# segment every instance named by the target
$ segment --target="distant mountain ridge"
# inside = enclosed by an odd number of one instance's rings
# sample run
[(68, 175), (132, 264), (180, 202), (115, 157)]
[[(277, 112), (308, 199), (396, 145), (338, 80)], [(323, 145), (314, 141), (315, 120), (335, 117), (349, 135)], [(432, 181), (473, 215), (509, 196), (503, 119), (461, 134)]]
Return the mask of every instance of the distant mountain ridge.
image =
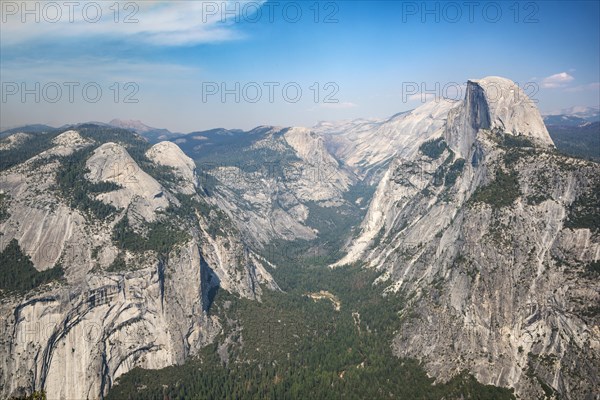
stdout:
[(167, 140), (175, 136), (182, 135), (179, 133), (174, 133), (166, 129), (151, 127), (138, 120), (130, 120), (114, 119), (107, 123), (95, 121), (93, 121), (71, 124), (67, 124), (60, 127), (54, 127), (43, 124), (35, 124), (25, 125), (8, 129), (0, 132), (0, 138), (6, 137), (12, 134), (21, 132), (26, 133), (40, 133), (62, 128), (66, 129), (70, 127), (75, 128), (82, 125), (91, 124), (101, 126), (114, 127), (132, 131), (140, 135), (153, 144), (165, 140)]
[(107, 124), (116, 127), (131, 130), (139, 134), (145, 138), (151, 143), (156, 143), (160, 141), (167, 140), (179, 134), (171, 132), (167, 129), (157, 128), (152, 127), (145, 124), (138, 120), (131, 120), (113, 119)]
[(577, 126), (600, 121), (600, 107), (573, 106), (569, 108), (563, 109), (557, 112), (548, 113), (542, 116), (546, 125)]
[(39, 133), (56, 129), (53, 127), (48, 125), (40, 124), (31, 124), (28, 125), (12, 128), (0, 132), (0, 138), (3, 138), (15, 133), (25, 132), (34, 133)]
[(600, 109), (597, 107), (573, 107), (561, 110), (559, 114), (550, 114), (543, 117), (549, 132), (559, 150), (570, 155), (600, 161)]

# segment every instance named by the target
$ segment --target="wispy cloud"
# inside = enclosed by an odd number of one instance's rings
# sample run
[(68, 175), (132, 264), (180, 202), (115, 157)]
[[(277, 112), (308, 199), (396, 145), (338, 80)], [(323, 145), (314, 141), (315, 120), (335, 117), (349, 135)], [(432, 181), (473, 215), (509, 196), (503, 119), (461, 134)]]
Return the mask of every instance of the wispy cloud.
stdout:
[(132, 81), (138, 83), (147, 82), (153, 84), (164, 81), (165, 77), (169, 77), (168, 82), (186, 81), (200, 78), (202, 72), (200, 68), (166, 62), (151, 62), (144, 60), (121, 59), (108, 57), (80, 57), (63, 62), (50, 62), (46, 60), (25, 59), (11, 60), (2, 60), (2, 81), (71, 82), (91, 81), (98, 82), (123, 82)]
[(562, 72), (547, 77), (542, 80), (541, 85), (542, 88), (560, 88), (565, 87), (571, 82), (575, 79), (573, 76), (566, 72)]
[[(160, 46), (180, 46), (233, 40), (243, 38), (243, 34), (236, 28), (236, 23), (245, 18), (249, 19), (258, 11), (265, 0), (252, 1), (248, 0), (234, 1), (144, 1), (124, 3), (81, 1), (71, 9), (62, 2), (53, 2), (58, 8), (50, 8), (40, 1), (13, 2), (12, 8), (7, 8), (5, 1), (2, 7), (2, 46), (17, 45), (38, 39), (55, 40), (81, 38), (89, 39), (100, 38), (115, 40), (124, 40)], [(25, 7), (29, 10), (34, 10), (33, 14), (24, 14)], [(97, 15), (99, 20), (95, 21)]]
[(600, 91), (600, 82), (595, 82), (587, 84), (574, 86), (572, 87), (566, 88), (565, 91), (570, 92), (575, 92), (596, 91)]

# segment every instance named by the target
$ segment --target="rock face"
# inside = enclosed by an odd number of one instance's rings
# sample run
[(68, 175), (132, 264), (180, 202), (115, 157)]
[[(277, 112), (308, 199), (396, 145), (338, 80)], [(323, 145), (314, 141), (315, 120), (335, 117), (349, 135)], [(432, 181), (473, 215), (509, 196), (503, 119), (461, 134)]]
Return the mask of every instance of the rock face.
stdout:
[[(248, 132), (219, 130), (187, 135), (177, 140), (196, 161), (202, 170), (201, 186), (209, 187), (211, 196), (219, 207), (229, 215), (246, 240), (257, 248), (264, 248), (271, 240), (315, 240), (320, 233), (307, 223), (312, 205), (332, 209), (349, 203), (343, 197), (355, 179), (354, 174), (343, 167), (327, 150), (323, 138), (308, 129), (296, 127), (286, 128), (263, 126)], [(218, 154), (206, 161), (206, 154)]]
[[(67, 156), (90, 145), (91, 141), (83, 138), (73, 131), (67, 131), (54, 138), (52, 147), (14, 167), (2, 172), (0, 176), (0, 189), (10, 196), (9, 211), (10, 217), (1, 222), (0, 250), (3, 250), (12, 238), (16, 238), (29, 255), (38, 270), (45, 270), (52, 267), (61, 259), (61, 255), (65, 254), (73, 264), (77, 266), (76, 255), (81, 253), (74, 251), (73, 238), (83, 234), (84, 217), (78, 211), (72, 210), (57, 197), (52, 189), (55, 180), (54, 176), (58, 165), (55, 156)], [(71, 271), (75, 273), (75, 268)]]
[[(539, 398), (554, 392), (565, 398), (594, 400), (600, 366), (600, 316), (595, 306), (600, 300), (598, 279), (591, 271), (600, 258), (600, 240), (597, 226), (587, 217), (597, 213), (600, 165), (556, 154), (539, 114), (522, 93), (511, 92), (512, 82), (498, 77), (469, 82), (466, 98), (449, 111), (446, 124), (419, 151), (393, 160), (378, 187), (362, 225), (362, 233), (349, 246), (347, 256), (335, 265), (364, 260), (369, 267), (381, 271), (380, 281), (387, 285), (387, 291), (399, 292), (411, 306), (402, 316), (404, 323), (393, 344), (395, 354), (423, 359), (429, 372), (439, 380), (445, 381), (463, 369), (470, 370), (480, 382), (514, 388), (522, 398)], [(498, 84), (502, 88), (496, 102), (491, 100)]]
[(144, 220), (152, 222), (155, 218), (156, 211), (163, 210), (169, 205), (169, 201), (164, 194), (165, 190), (157, 181), (144, 171), (140, 167), (131, 157), (123, 146), (110, 142), (102, 145), (95, 150), (93, 155), (87, 160), (86, 165), (90, 172), (86, 177), (92, 182), (96, 183), (103, 182), (111, 182), (120, 185), (122, 189), (98, 195), (97, 198), (118, 208), (124, 208), (131, 207), (131, 211)]
[(449, 112), (445, 135), (447, 142), (458, 155), (466, 158), (476, 138), (477, 132), (482, 129), (518, 136), (521, 135), (535, 140), (538, 144), (552, 146), (553, 144), (540, 114), (535, 105), (518, 85), (507, 79), (498, 77), (488, 77), (480, 80), (471, 80), (467, 82), (467, 90), (465, 98), (461, 105)]
[[(296, 180), (290, 178), (288, 187), (296, 194), (300, 201), (331, 201), (333, 205), (341, 200), (340, 194), (347, 191), (352, 182), (351, 175), (342, 170), (337, 160), (327, 151), (324, 140), (320, 136), (306, 128), (293, 127), (285, 131), (283, 138), (295, 151), (302, 164), (298, 169), (302, 169), (303, 173), (298, 175)], [(313, 171), (306, 167), (312, 167)]]
[(26, 133), (16, 133), (9, 136), (4, 140), (0, 144), (0, 150), (9, 150), (16, 147), (23, 142), (29, 139), (30, 135)]
[(184, 194), (192, 194), (196, 192), (197, 183), (196, 172), (196, 166), (193, 160), (189, 157), (175, 144), (171, 142), (164, 141), (156, 144), (150, 148), (146, 154), (148, 158), (157, 164), (168, 167), (173, 168), (177, 176), (181, 178), (175, 189)]
[(162, 283), (158, 267), (142, 269), (134, 273), (97, 276), (90, 276), (87, 281), (67, 287), (55, 287), (22, 302), (2, 304), (2, 344), (3, 396), (44, 389), (52, 399), (98, 398), (107, 391), (117, 377), (134, 367), (159, 368), (183, 362), (186, 356), (196, 351), (219, 331), (219, 322), (202, 311), (201, 287), (203, 283), (199, 268), (201, 255), (196, 246), (191, 242), (178, 257), (173, 257), (167, 267), (176, 278)]
[[(412, 111), (399, 114), (382, 123), (362, 123), (357, 127), (352, 127), (348, 133), (343, 132), (333, 133), (329, 131), (321, 131), (328, 139), (331, 147), (337, 148), (336, 142), (343, 143), (349, 138), (358, 145), (344, 145), (335, 153), (359, 171), (363, 169), (363, 175), (367, 180), (369, 172), (390, 164), (383, 172), (365, 218), (362, 223), (360, 235), (352, 241), (344, 257), (334, 265), (349, 264), (360, 260), (361, 255), (379, 233), (386, 219), (395, 218), (394, 209), (387, 199), (409, 198), (417, 193), (422, 182), (411, 184), (409, 189), (403, 188), (398, 191), (390, 185), (392, 172), (406, 160), (419, 159), (419, 147), (425, 142), (434, 138), (443, 136), (448, 128), (446, 122), (450, 113), (462, 108), (461, 103), (441, 100), (430, 102)], [(419, 166), (415, 164), (411, 169), (412, 180), (421, 180), (423, 177)], [(367, 144), (375, 142), (380, 144), (372, 148)]]
[[(515, 135), (522, 135), (539, 140), (539, 143), (549, 145), (553, 144), (540, 114), (535, 104), (518, 85), (507, 79), (499, 77), (487, 77), (482, 79), (469, 81), (468, 85), (477, 86), (481, 90), (474, 88), (466, 90), (472, 93), (481, 92), (487, 105), (489, 127), (482, 125), (482, 129), (498, 130), (505, 133)], [(479, 107), (471, 103), (471, 107), (476, 109)], [(487, 106), (481, 105), (482, 110)]]
[[(0, 251), (14, 237), (39, 271), (61, 264), (65, 274), (65, 282), (52, 282), (25, 293), (0, 292), (0, 397), (5, 398), (44, 389), (51, 399), (100, 399), (119, 376), (135, 367), (158, 368), (180, 363), (210, 342), (220, 331), (220, 321), (209, 313), (215, 290), (223, 289), (244, 298), (259, 299), (263, 289), (279, 289), (263, 265), (262, 258), (248, 250), (225, 215), (211, 201), (195, 191), (196, 180), (193, 163), (173, 143), (160, 143), (145, 151), (148, 161), (138, 162), (129, 154), (144, 154), (145, 144), (134, 137), (123, 143), (97, 141), (94, 130), (84, 131), (67, 131), (48, 141), (48, 149), (0, 173), (0, 192), (8, 196), (8, 218), (0, 222)], [(116, 210), (106, 218), (98, 219), (72, 206), (73, 202), (56, 188), (58, 171), (70, 162), (72, 156), (86, 151), (82, 176), (91, 185), (115, 183), (103, 193), (87, 193), (88, 197), (116, 206)], [(136, 235), (149, 234), (154, 222), (166, 223), (177, 218), (178, 209), (186, 215), (168, 235), (178, 235), (182, 238), (167, 250), (149, 247), (137, 238), (137, 246), (124, 247), (115, 240), (115, 229), (127, 217)], [(178, 197), (183, 194), (195, 206), (184, 211)], [(171, 181), (165, 173), (155, 174), (161, 166), (168, 166), (174, 175)], [(117, 260), (123, 260), (129, 268), (117, 268)], [(169, 188), (178, 183), (180, 191), (171, 192)], [(119, 132), (120, 137), (127, 137), (128, 132)]]
[(323, 136), (329, 150), (339, 159), (361, 177), (367, 176), (371, 172), (387, 165), (394, 156), (407, 157), (411, 154), (415, 153), (421, 143), (434, 135), (439, 134), (440, 130), (444, 125), (449, 110), (458, 104), (453, 101), (441, 100), (427, 103), (411, 111), (397, 114), (387, 120), (379, 121), (359, 120), (343, 124), (321, 123), (312, 129), (317, 133)]

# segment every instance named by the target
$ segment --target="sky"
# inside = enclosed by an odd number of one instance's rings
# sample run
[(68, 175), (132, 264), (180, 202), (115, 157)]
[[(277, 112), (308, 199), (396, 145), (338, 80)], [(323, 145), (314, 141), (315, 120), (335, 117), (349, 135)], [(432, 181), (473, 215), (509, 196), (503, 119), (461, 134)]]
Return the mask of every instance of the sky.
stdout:
[(140, 120), (148, 125), (182, 133), (220, 127), (248, 129), (261, 125), (312, 126), (319, 122), (361, 118), (385, 118), (439, 97), (462, 98), (466, 80), (495, 75), (513, 79), (537, 104), (544, 114), (575, 106), (598, 106), (600, 102), (600, 8), (598, 1), (453, 2), (391, 1), (80, 1), (30, 2), (0, 0), (0, 129), (31, 123), (43, 123), (55, 126), (86, 121), (107, 122), (114, 118)]

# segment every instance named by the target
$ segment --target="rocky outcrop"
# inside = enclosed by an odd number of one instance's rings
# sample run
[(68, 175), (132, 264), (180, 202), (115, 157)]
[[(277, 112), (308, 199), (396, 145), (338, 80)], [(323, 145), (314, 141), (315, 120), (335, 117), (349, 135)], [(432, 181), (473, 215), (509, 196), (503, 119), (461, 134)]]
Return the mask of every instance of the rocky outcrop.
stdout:
[(535, 141), (538, 145), (553, 146), (553, 142), (549, 135), (542, 118), (534, 103), (517, 84), (507, 79), (498, 77), (487, 77), (480, 80), (468, 80), (466, 95), (460, 106), (452, 110), (448, 115), (445, 134), (446, 141), (459, 156), (468, 159), (470, 151), (479, 130), (484, 129), (510, 135), (526, 137)]
[(119, 208), (131, 207), (133, 213), (140, 216), (144, 220), (153, 222), (157, 211), (164, 210), (169, 204), (164, 187), (142, 169), (131, 157), (123, 146), (113, 143), (105, 143), (96, 149), (91, 157), (87, 160), (86, 165), (89, 170), (87, 177), (93, 183), (106, 182), (111, 182), (121, 186), (121, 189), (97, 195), (98, 199)]
[[(52, 141), (53, 147), (25, 162), (0, 173), (0, 190), (8, 196), (8, 219), (0, 222), (2, 249), (14, 237), (39, 271), (61, 264), (65, 272), (65, 281), (46, 284), (26, 293), (0, 293), (0, 398), (25, 395), (35, 390), (45, 390), (50, 399), (100, 399), (121, 375), (135, 367), (160, 368), (180, 363), (213, 340), (220, 331), (220, 321), (209, 313), (216, 291), (224, 290), (242, 297), (259, 300), (263, 289), (279, 289), (265, 268), (266, 261), (250, 252), (224, 214), (220, 213), (213, 203), (195, 192), (196, 179), (192, 163), (173, 143), (159, 144), (146, 151), (147, 157), (158, 166), (168, 166), (182, 182), (181, 192), (198, 204), (204, 204), (202, 211), (190, 212), (179, 223), (178, 230), (185, 233), (185, 240), (177, 242), (167, 253), (144, 246), (139, 250), (118, 247), (113, 236), (115, 227), (126, 215), (139, 236), (154, 222), (168, 223), (165, 212), (183, 207), (168, 187), (174, 184), (154, 177), (130, 156), (127, 143), (100, 143), (73, 130), (56, 136)], [(85, 164), (88, 171), (85, 177), (91, 183), (116, 183), (108, 192), (87, 195), (117, 207), (116, 213), (102, 220), (70, 207), (71, 202), (56, 189), (56, 173), (66, 157), (81, 149), (91, 150)], [(128, 268), (116, 268), (113, 263), (121, 257)]]
[[(444, 126), (447, 115), (450, 110), (457, 106), (457, 102), (443, 99), (427, 103), (411, 111), (397, 114), (386, 120), (380, 121), (358, 120), (347, 123), (321, 123), (312, 129), (317, 133), (323, 136), (329, 150), (339, 159), (361, 177), (366, 177), (371, 173), (376, 173), (378, 169), (387, 167), (388, 163), (396, 156), (405, 158), (415, 153), (421, 143), (440, 133), (440, 129)], [(377, 178), (382, 178), (377, 174)]]
[(5, 302), (0, 306), (4, 318), (0, 327), (2, 334), (2, 390), (4, 396), (29, 393), (33, 390), (45, 390), (51, 399), (98, 398), (110, 388), (116, 378), (136, 366), (147, 368), (159, 368), (183, 362), (187, 355), (192, 354), (219, 332), (219, 322), (202, 310), (202, 293), (199, 289), (203, 284), (199, 268), (201, 255), (196, 246), (192, 242), (173, 255), (165, 269), (170, 277), (162, 287), (161, 278), (155, 266), (124, 274), (106, 274), (89, 276), (86, 282), (66, 287), (57, 287), (19, 303)]
[(340, 194), (348, 190), (352, 182), (352, 176), (342, 169), (339, 163), (327, 150), (324, 141), (320, 136), (306, 128), (292, 127), (285, 131), (283, 138), (295, 151), (296, 155), (300, 158), (301, 163), (294, 164), (301, 173), (297, 175), (297, 179), (288, 179), (288, 188), (302, 201), (324, 201), (334, 205), (341, 203)]
[[(92, 142), (81, 137), (77, 132), (67, 131), (53, 139), (55, 146), (10, 169), (0, 173), (0, 189), (10, 196), (9, 207), (9, 219), (0, 222), (0, 252), (14, 238), (18, 240), (22, 248), (30, 256), (37, 270), (45, 270), (52, 267), (62, 260), (70, 263), (74, 266), (66, 276), (86, 273), (78, 265), (89, 265), (86, 258), (80, 258), (87, 252), (80, 247), (85, 242), (85, 248), (91, 247), (94, 239), (84, 233), (85, 217), (77, 210), (70, 209), (52, 188), (55, 183), (55, 173), (59, 165), (56, 156), (67, 156), (78, 150), (89, 146)], [(98, 245), (103, 242), (98, 237)]]
[(5, 138), (0, 141), (0, 150), (9, 150), (13, 148), (17, 147), (24, 142), (31, 138), (31, 134), (21, 133), (16, 133), (9, 136)]
[(164, 141), (154, 145), (148, 150), (146, 154), (148, 158), (157, 164), (172, 168), (181, 180), (176, 185), (175, 190), (188, 195), (196, 192), (197, 183), (196, 174), (196, 167), (194, 161), (189, 157), (174, 143)]
[[(587, 391), (597, 385), (594, 371), (598, 369), (598, 316), (588, 312), (587, 305), (598, 303), (598, 285), (594, 278), (588, 276), (587, 265), (598, 258), (600, 240), (588, 229), (564, 228), (570, 204), (577, 196), (573, 189), (600, 172), (597, 167), (566, 160), (561, 156), (531, 155), (517, 163), (521, 196), (511, 208), (496, 208), (485, 203), (459, 203), (457, 208), (442, 204), (427, 207), (432, 202), (440, 202), (439, 197), (419, 197), (400, 212), (405, 215), (419, 215), (402, 230), (395, 226), (383, 235), (381, 246), (373, 249), (372, 264), (382, 269), (390, 290), (415, 296), (411, 302), (412, 315), (408, 316), (394, 344), (396, 354), (424, 359), (431, 373), (441, 380), (447, 379), (463, 368), (472, 371), (481, 382), (515, 388), (522, 397), (531, 398), (543, 396), (539, 380), (566, 398), (587, 398)], [(541, 194), (538, 186), (541, 169), (536, 165), (545, 165), (543, 176), (555, 176), (548, 198), (537, 204), (530, 203)], [(561, 164), (573, 162), (570, 166), (587, 170), (583, 175), (564, 171)], [(562, 236), (579, 251), (564, 256)], [(485, 159), (484, 164), (494, 165), (493, 159)]]
[(492, 83), (507, 83), (503, 79), (487, 78), (469, 84), (465, 99), (449, 113), (441, 138), (446, 138), (448, 146), (440, 142), (441, 153), (422, 152), (394, 159), (379, 185), (362, 226), (362, 232), (348, 249), (348, 255), (335, 265), (364, 260), (367, 266), (381, 271), (379, 282), (408, 300), (409, 306), (401, 317), (404, 323), (393, 344), (395, 354), (423, 359), (428, 372), (443, 382), (465, 368), (483, 383), (515, 388), (522, 398), (537, 398), (554, 392), (565, 398), (593, 399), (600, 359), (599, 314), (590, 304), (598, 304), (600, 288), (588, 266), (600, 259), (600, 241), (596, 227), (588, 226), (576, 215), (582, 202), (597, 188), (600, 167), (596, 164), (556, 154), (539, 115), (525, 98), (501, 97), (495, 104), (490, 101)]
[[(354, 174), (343, 168), (339, 163), (327, 150), (323, 138), (305, 128), (260, 127), (243, 135), (255, 137), (248, 147), (236, 155), (238, 160), (229, 165), (218, 166), (208, 172), (215, 183), (212, 195), (220, 209), (227, 212), (247, 241), (257, 248), (262, 248), (272, 240), (315, 240), (319, 233), (307, 223), (311, 205), (332, 208), (347, 204), (343, 196), (355, 179)], [(249, 154), (269, 154), (268, 158), (252, 159), (252, 162), (245, 161)]]

